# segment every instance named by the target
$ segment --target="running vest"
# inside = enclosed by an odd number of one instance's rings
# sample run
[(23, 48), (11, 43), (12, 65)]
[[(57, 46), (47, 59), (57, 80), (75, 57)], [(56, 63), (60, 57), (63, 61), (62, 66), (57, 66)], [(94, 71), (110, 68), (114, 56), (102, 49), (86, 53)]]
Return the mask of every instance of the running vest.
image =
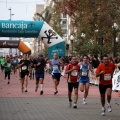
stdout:
[(52, 73), (60, 73), (60, 65), (58, 65), (59, 61), (58, 58), (56, 61), (52, 60)]
[(80, 79), (84, 81), (85, 80), (89, 79), (88, 72), (89, 74), (89, 64), (84, 65), (83, 62), (80, 67)]

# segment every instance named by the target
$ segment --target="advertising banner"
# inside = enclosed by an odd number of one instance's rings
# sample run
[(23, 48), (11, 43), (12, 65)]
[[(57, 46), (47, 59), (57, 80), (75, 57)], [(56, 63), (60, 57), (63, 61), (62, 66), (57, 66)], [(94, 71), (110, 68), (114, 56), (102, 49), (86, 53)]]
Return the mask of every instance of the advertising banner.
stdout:
[(45, 22), (43, 21), (25, 21), (15, 20), (17, 21), (11, 20), (0, 20), (0, 37), (23, 37), (27, 38), (25, 37), (39, 38), (48, 48), (49, 57), (52, 58), (52, 54), (56, 52), (55, 51), (57, 52), (59, 56), (64, 56), (66, 55), (65, 48), (65, 43), (63, 39)]
[(0, 48), (18, 48), (18, 46), (20, 41), (14, 40), (16, 41), (12, 40), (0, 40)]
[(37, 21), (23, 21), (17, 20), (19, 21), (5, 20), (0, 20), (0, 36), (3, 37), (38, 37), (39, 34), (41, 30), (42, 26), (44, 22), (42, 20), (41, 22)]
[(113, 84), (112, 90), (116, 90), (120, 91), (120, 71), (114, 75), (112, 81), (112, 86)]

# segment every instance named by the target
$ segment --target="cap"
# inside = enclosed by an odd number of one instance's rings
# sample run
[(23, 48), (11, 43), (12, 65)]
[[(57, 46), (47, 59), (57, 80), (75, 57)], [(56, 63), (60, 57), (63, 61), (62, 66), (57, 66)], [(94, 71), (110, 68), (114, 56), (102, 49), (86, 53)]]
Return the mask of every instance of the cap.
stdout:
[(41, 55), (40, 53), (39, 57), (43, 57), (42, 53)]

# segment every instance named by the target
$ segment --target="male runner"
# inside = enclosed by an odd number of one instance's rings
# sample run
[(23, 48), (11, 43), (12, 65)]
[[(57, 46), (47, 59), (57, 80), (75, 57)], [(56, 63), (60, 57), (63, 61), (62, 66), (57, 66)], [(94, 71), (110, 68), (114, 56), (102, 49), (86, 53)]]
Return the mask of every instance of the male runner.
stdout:
[(99, 86), (100, 95), (101, 97), (102, 111), (101, 115), (104, 116), (105, 114), (105, 96), (107, 96), (107, 100), (108, 112), (111, 112), (112, 110), (110, 103), (111, 99), (112, 89), (112, 81), (113, 73), (115, 68), (115, 64), (110, 62), (109, 61), (107, 54), (106, 56), (105, 54), (102, 58), (102, 62), (104, 63), (101, 63), (98, 67), (96, 71), (96, 76), (99, 77), (100, 77)]
[(57, 86), (59, 85), (61, 75), (60, 66), (64, 64), (58, 59), (58, 57), (57, 53), (54, 53), (53, 56), (53, 60), (50, 61), (50, 64), (52, 68), (52, 75), (54, 87), (54, 94), (55, 96), (58, 92)]
[(14, 55), (12, 61), (12, 67), (14, 74), (15, 75), (17, 71), (18, 60), (17, 56)]
[(37, 92), (39, 84), (40, 81), (40, 95), (44, 94), (43, 93), (43, 88), (44, 74), (44, 69), (46, 65), (46, 62), (42, 54), (41, 54), (36, 61), (35, 59), (34, 62), (33, 62), (35, 67), (35, 71), (36, 81), (36, 87), (35, 91)]
[(83, 58), (83, 62), (82, 62), (79, 64), (80, 68), (80, 76), (79, 81), (80, 85), (79, 85), (80, 87), (80, 91), (83, 92), (84, 92), (84, 93), (83, 103), (81, 104), (87, 104), (86, 99), (88, 95), (89, 89), (89, 85), (90, 81), (89, 76), (89, 69), (92, 73), (93, 75), (94, 72), (90, 63), (89, 62), (88, 56), (86, 55), (84, 55)]
[(22, 89), (21, 87), (22, 91), (22, 94), (24, 90), (24, 86), (23, 85), (24, 85), (24, 81), (26, 81), (25, 84), (25, 92), (29, 92), (27, 90), (28, 84), (28, 80), (29, 70), (30, 62), (31, 61), (27, 60), (27, 55), (25, 54), (24, 53), (23, 58), (18, 64), (19, 67), (21, 67), (21, 74), (22, 84), (21, 83)]
[(5, 80), (7, 76), (8, 78), (8, 85), (10, 82), (10, 78), (11, 66), (12, 65), (9, 57), (6, 58), (6, 62), (4, 62), (3, 67), (4, 65), (5, 75)]
[(80, 69), (78, 64), (77, 59), (76, 57), (72, 57), (71, 63), (66, 66), (65, 74), (68, 74), (68, 95), (70, 107), (72, 106), (72, 98), (71, 100), (72, 95), (73, 87), (74, 89), (74, 104), (73, 108), (77, 108), (78, 93), (78, 85), (79, 87), (78, 78)]

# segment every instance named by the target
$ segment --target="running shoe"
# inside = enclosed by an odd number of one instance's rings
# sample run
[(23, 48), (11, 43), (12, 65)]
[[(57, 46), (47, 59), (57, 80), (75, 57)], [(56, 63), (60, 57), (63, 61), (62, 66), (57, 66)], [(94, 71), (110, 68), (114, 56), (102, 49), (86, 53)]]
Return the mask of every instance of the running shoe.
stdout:
[(112, 110), (111, 105), (108, 105), (108, 112), (112, 112)]
[(56, 95), (58, 92), (59, 91), (54, 91), (54, 95)]
[(43, 93), (43, 91), (40, 91), (40, 95), (44, 94)]
[(101, 115), (104, 116), (105, 116), (105, 108), (102, 108), (102, 110)]
[(76, 109), (77, 108), (77, 104), (75, 102), (73, 108)]
[(82, 104), (85, 104), (83, 105), (87, 104), (86, 100), (84, 98)]
[(26, 89), (25, 92), (28, 92)]

